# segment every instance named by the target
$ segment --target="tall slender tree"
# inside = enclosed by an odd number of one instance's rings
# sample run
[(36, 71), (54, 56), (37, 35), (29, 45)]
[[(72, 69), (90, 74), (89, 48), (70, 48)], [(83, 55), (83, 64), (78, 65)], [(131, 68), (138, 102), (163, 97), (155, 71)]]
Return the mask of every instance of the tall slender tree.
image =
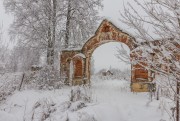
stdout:
[(57, 4), (55, 0), (39, 0), (41, 1), (33, 0), (6, 0), (8, 1), (4, 1), (4, 4), (7, 10), (7, 11), (12, 12), (15, 17), (15, 19), (12, 25), (10, 33), (16, 36), (19, 42), (25, 46), (30, 46), (28, 47), (43, 49), (47, 51), (47, 64), (49, 65), (53, 65), (54, 52), (55, 34), (55, 25), (56, 19), (55, 21), (56, 11), (56, 4)]
[(98, 20), (100, 20), (100, 18), (98, 15), (98, 8), (102, 8), (104, 6), (101, 4), (102, 0), (77, 0), (79, 1), (73, 0), (65, 0), (66, 6), (67, 6), (64, 12), (65, 18), (66, 20), (64, 21), (66, 26), (64, 31), (65, 33), (64, 41), (65, 43), (65, 48), (67, 48), (70, 46), (82, 46), (83, 43), (94, 33), (97, 26)]

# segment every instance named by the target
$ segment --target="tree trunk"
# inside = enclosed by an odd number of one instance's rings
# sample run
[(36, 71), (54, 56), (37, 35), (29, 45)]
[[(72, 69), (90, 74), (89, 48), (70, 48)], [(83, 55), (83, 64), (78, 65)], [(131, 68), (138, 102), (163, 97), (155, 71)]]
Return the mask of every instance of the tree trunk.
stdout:
[(179, 87), (180, 85), (177, 79), (176, 92), (177, 90), (176, 99), (176, 121), (179, 121)]
[(47, 21), (49, 21), (48, 25), (49, 23), (48, 27), (49, 25), (48, 30), (48, 41), (47, 56), (47, 64), (53, 66), (54, 62), (54, 49), (56, 33), (56, 4), (57, 6), (56, 0), (52, 0), (52, 3), (49, 3), (51, 8), (52, 8), (49, 12), (49, 20)]
[(26, 73), (23, 73), (21, 82), (18, 90), (20, 91), (24, 80), (25, 74)]
[[(176, 88), (177, 93), (176, 98), (177, 96), (176, 105), (176, 121), (179, 121), (179, 86), (180, 86), (179, 82), (179, 78), (177, 78), (177, 86), (176, 84), (177, 88), (176, 86), (177, 90)], [(178, 17), (178, 23), (178, 24), (180, 28), (180, 18)], [(177, 13), (177, 17), (178, 16), (180, 15)], [(176, 6), (177, 8), (177, 5)]]
[(156, 100), (159, 100), (159, 87), (158, 85), (157, 90)]
[(47, 54), (47, 64), (50, 65), (51, 65), (51, 27), (50, 26), (51, 22), (49, 21), (51, 21), (51, 17), (49, 15), (49, 20), (48, 25), (49, 23), (48, 28), (48, 41)]
[(56, 7), (57, 3), (56, 0), (53, 0), (53, 8), (52, 21), (52, 45), (51, 49), (52, 47), (51, 52), (51, 62), (50, 62), (52, 66), (54, 63), (54, 59), (55, 49), (54, 44), (55, 46), (56, 32)]
[(71, 0), (68, 0), (68, 9), (67, 14), (66, 27), (65, 40), (65, 48), (68, 48), (69, 44), (69, 39), (70, 25), (70, 21), (71, 17), (70, 19), (71, 15), (70, 17), (71, 11)]

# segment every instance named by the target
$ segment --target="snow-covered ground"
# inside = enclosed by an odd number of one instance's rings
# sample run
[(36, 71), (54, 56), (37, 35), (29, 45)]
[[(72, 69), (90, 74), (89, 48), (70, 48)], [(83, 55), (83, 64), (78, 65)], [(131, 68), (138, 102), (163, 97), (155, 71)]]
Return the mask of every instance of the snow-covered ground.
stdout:
[(125, 81), (113, 80), (104, 80), (106, 81), (101, 81), (96, 83), (94, 82), (93, 84), (94, 96), (99, 104), (98, 106), (93, 108), (98, 111), (97, 116), (98, 121), (159, 121), (162, 119), (168, 119), (167, 115), (161, 110), (161, 105), (159, 101), (153, 100), (153, 102), (149, 102), (149, 94), (147, 93), (134, 93), (130, 92), (130, 90), (129, 86), (130, 86), (129, 82)]
[(65, 87), (61, 89), (57, 90), (48, 91), (32, 90), (16, 91), (12, 96), (8, 97), (5, 103), (0, 106), (0, 121), (37, 121), (45, 119), (47, 121), (169, 121), (166, 113), (162, 111), (162, 102), (154, 100), (151, 102), (149, 102), (148, 93), (134, 93), (130, 92), (129, 86), (130, 86), (129, 82), (122, 80), (102, 80), (104, 81), (96, 80), (92, 81), (92, 86), (90, 91), (91, 91), (92, 98), (92, 102), (86, 102), (82, 107), (78, 107), (80, 103), (84, 103), (80, 101), (70, 102), (71, 87)]

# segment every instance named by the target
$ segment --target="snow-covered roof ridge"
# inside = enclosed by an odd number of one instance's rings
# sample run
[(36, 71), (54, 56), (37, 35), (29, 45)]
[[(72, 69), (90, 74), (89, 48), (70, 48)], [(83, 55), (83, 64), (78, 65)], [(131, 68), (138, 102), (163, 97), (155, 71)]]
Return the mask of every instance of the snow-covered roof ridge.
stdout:
[(105, 26), (104, 25), (108, 24), (106, 23), (110, 24), (111, 27), (117, 29), (115, 30), (119, 31), (124, 34), (128, 36), (130, 39), (135, 40), (135, 37), (132, 35), (128, 33), (130, 32), (127, 32), (114, 24), (113, 22), (106, 18), (107, 19), (103, 19), (103, 20), (98, 27), (94, 35), (87, 40), (83, 46), (82, 49), (85, 47), (88, 42), (97, 36), (98, 36), (99, 33), (101, 33), (101, 28)]
[(76, 47), (72, 48), (65, 48), (60, 50), (63, 51), (73, 51), (71, 50), (75, 51), (79, 51), (83, 48), (81, 47), (74, 48)]
[(76, 57), (80, 57), (79, 56), (83, 58), (87, 58), (86, 57), (83, 53), (79, 53), (77, 54), (72, 58)]
[(134, 39), (136, 38), (133, 36), (134, 35), (129, 32), (123, 29), (122, 30), (122, 26), (121, 28), (120, 25), (116, 23), (116, 22), (109, 18), (104, 18), (100, 24), (97, 28), (97, 29), (94, 34), (95, 35), (93, 35), (87, 39), (87, 40), (84, 44), (83, 46), (82, 44), (82, 47), (77, 47), (79, 48), (73, 47), (67, 48), (60, 50), (63, 51), (77, 51), (82, 50), (84, 46), (88, 41), (98, 34), (100, 29), (104, 24), (105, 23), (107, 22), (108, 23), (111, 25), (113, 25), (111, 26), (117, 29), (117, 30), (122, 32), (123, 33), (129, 36)]
[(125, 33), (134, 38), (135, 38), (133, 34), (130, 32), (124, 29), (123, 30), (123, 26), (122, 28), (119, 23), (118, 23), (114, 20), (108, 17), (104, 17), (102, 23), (100, 25), (105, 21), (109, 22), (111, 24), (118, 29), (124, 33)]

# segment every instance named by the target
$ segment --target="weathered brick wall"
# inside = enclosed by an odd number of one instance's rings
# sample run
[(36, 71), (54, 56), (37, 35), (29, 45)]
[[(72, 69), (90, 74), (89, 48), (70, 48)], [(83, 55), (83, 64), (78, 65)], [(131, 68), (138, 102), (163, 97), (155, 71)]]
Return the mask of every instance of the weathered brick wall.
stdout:
[[(73, 57), (77, 54), (81, 52), (81, 51), (78, 50), (74, 51), (69, 50), (65, 50), (61, 52), (60, 59), (60, 69), (61, 77), (63, 78), (67, 78), (67, 81), (69, 81), (69, 78), (70, 74), (69, 76), (70, 70), (70, 63)], [(68, 83), (70, 82), (65, 82)]]
[[(106, 20), (104, 20), (101, 24), (99, 28), (97, 30), (94, 36), (87, 41), (82, 48), (82, 50), (74, 51), (63, 51), (61, 54), (61, 72), (66, 72), (66, 73), (69, 78), (69, 61), (72, 60), (75, 55), (81, 53), (85, 56), (85, 59), (84, 59), (80, 61), (80, 60), (74, 63), (75, 65), (74, 64), (75, 70), (74, 68), (75, 77), (86, 77), (88, 81), (86, 81), (86, 83), (90, 83), (90, 77), (91, 57), (94, 50), (101, 45), (110, 42), (121, 42), (127, 45), (130, 49), (131, 50), (135, 49), (138, 46), (134, 44), (134, 38), (133, 38), (128, 34), (124, 32), (115, 26), (110, 22)], [(140, 85), (137, 83), (135, 82), (141, 82), (140, 78), (141, 78), (147, 81), (149, 72), (141, 66), (139, 65), (132, 65), (131, 68), (132, 72), (131, 73), (131, 82), (137, 84), (134, 84), (135, 86), (132, 85), (133, 91), (147, 91), (147, 86), (142, 87), (142, 85)], [(77, 82), (77, 84), (82, 84), (82, 79), (81, 82), (79, 78), (74, 78), (75, 82)], [(134, 56), (133, 54), (132, 54), (130, 55), (131, 59), (132, 61)]]
[(110, 22), (106, 20), (104, 20), (96, 32), (95, 35), (86, 42), (82, 49), (82, 51), (86, 56), (87, 57), (86, 62), (87, 63), (86, 68), (87, 68), (86, 70), (86, 74), (88, 77), (89, 80), (90, 78), (90, 61), (92, 54), (96, 48), (103, 44), (110, 42), (121, 42), (127, 45), (130, 49), (130, 50), (134, 50), (132, 49), (136, 48), (136, 45), (133, 44), (133, 39), (135, 38), (132, 38), (132, 37), (115, 26)]

